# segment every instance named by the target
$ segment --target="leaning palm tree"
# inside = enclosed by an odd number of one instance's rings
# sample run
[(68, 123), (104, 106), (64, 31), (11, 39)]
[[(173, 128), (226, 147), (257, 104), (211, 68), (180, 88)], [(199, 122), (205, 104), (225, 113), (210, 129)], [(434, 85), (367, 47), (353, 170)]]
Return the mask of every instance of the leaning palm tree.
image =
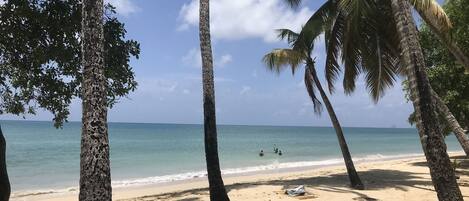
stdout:
[[(379, 80), (385, 80), (390, 77), (396, 72), (400, 72), (407, 77), (410, 83), (411, 96), (417, 116), (417, 125), (422, 145), (430, 170), (434, 186), (440, 200), (463, 200), (455, 179), (454, 171), (451, 167), (445, 144), (436, 120), (435, 107), (432, 103), (431, 89), (424, 70), (425, 66), (423, 55), (418, 42), (417, 31), (410, 10), (410, 3), (406, 0), (376, 0), (357, 1), (349, 0), (332, 0), (327, 2), (309, 19), (300, 35), (325, 33), (327, 53), (326, 66), (326, 77), (330, 87), (341, 69), (337, 61), (338, 54), (341, 53), (345, 71), (344, 82), (344, 89), (349, 92), (353, 91), (355, 80), (359, 73), (363, 71), (369, 71), (366, 77), (367, 85), (376, 101), (378, 99), (386, 87), (392, 85), (392, 80), (380, 84)], [(425, 11), (435, 13), (435, 18), (442, 22), (449, 22), (445, 15), (441, 13), (438, 4), (429, 3), (433, 0), (411, 0), (415, 7), (420, 7)], [(406, 67), (399, 70), (399, 66)], [(393, 62), (393, 58), (399, 58)]]
[(112, 193), (110, 171), (109, 148), (107, 116), (106, 80), (104, 74), (104, 60), (103, 55), (104, 51), (103, 18), (103, 0), (83, 0), (82, 5), (82, 48), (83, 76), (82, 95), (83, 99), (82, 104), (82, 130), (81, 143), (80, 166), (80, 184), (79, 201), (112, 201)]
[(213, 59), (211, 46), (210, 29), (209, 4), (209, 0), (200, 0), (199, 27), (200, 42), (202, 62), (203, 93), (204, 123), (204, 137), (206, 161), (210, 194), (210, 200), (215, 201), (229, 201), (229, 199), (222, 179), (218, 154), (217, 132), (216, 123), (215, 100), (214, 84), (213, 65)]
[(282, 39), (287, 39), (290, 44), (302, 44), (301, 46), (294, 49), (276, 49), (264, 56), (263, 60), (269, 69), (273, 71), (280, 72), (284, 67), (289, 66), (291, 67), (293, 73), (295, 73), (297, 68), (301, 65), (304, 65), (305, 69), (304, 82), (308, 93), (313, 103), (314, 111), (319, 114), (321, 113), (321, 102), (317, 99), (316, 90), (319, 91), (321, 98), (324, 103), (336, 133), (344, 160), (352, 188), (363, 190), (364, 186), (357, 173), (340, 124), (331, 103), (328, 98), (318, 78), (315, 67), (315, 61), (311, 56), (314, 46), (315, 37), (304, 37), (299, 41), (299, 34), (287, 29), (281, 29), (278, 36)]
[(437, 116), (436, 111), (432, 102), (432, 91), (426, 74), (424, 57), (419, 43), (416, 26), (412, 16), (410, 3), (406, 0), (391, 0), (392, 11), (394, 18), (400, 43), (400, 49), (402, 54), (401, 59), (406, 69), (406, 73), (409, 83), (411, 99), (413, 103), (417, 121), (416, 125), (418, 129), (422, 145), (427, 161), (435, 190), (437, 193), (439, 200), (463, 200), (449, 157), (446, 151), (446, 145), (437, 122)]

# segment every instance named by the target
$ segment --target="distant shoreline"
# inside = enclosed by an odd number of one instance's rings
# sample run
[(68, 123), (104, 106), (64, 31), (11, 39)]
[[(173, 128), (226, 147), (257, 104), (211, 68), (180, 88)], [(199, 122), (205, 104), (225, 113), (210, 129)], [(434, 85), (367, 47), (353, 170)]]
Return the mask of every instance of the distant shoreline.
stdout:
[[(280, 125), (258, 124), (229, 124), (231, 123), (223, 124), (216, 124), (219, 126), (254, 126), (264, 127), (262, 126), (269, 127), (296, 127), (317, 128), (334, 128), (331, 126), (324, 126), (302, 125)], [(171, 123), (157, 122), (126, 122), (112, 121), (108, 121), (108, 123), (113, 124), (145, 124), (168, 125), (187, 125), (202, 126), (202, 124), (200, 123), (179, 123), (175, 122)], [(416, 129), (416, 128), (412, 126), (406, 127), (395, 127), (391, 126), (385, 127), (380, 127), (360, 126), (343, 126), (343, 128), (352, 128), (375, 129)], [(52, 121), (42, 120), (15, 119), (0, 119), (0, 123), (2, 121), (7, 121), (14, 122), (12, 121), (29, 122), (41, 122), (54, 124), (53, 123)], [(81, 123), (81, 121), (69, 121), (64, 124), (69, 123)]]

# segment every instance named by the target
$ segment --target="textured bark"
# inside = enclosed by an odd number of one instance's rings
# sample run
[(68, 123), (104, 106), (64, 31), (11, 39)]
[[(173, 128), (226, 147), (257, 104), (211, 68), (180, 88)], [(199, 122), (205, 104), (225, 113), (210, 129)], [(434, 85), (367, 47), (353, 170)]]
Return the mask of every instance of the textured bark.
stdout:
[(110, 170), (108, 131), (107, 122), (107, 111), (106, 80), (104, 74), (103, 41), (104, 43), (103, 26), (103, 0), (83, 0), (82, 6), (82, 46), (83, 76), (82, 93), (83, 97), (82, 106), (82, 127), (80, 165), (80, 186), (79, 201), (112, 201), (112, 194)]
[(391, 0), (393, 15), (396, 25), (400, 42), (401, 58), (403, 64), (406, 68), (407, 78), (409, 82), (411, 98), (414, 108), (416, 116), (416, 123), (422, 146), (426, 158), (433, 184), (439, 200), (448, 201), (462, 201), (463, 199), (448, 155), (446, 151), (446, 146), (438, 124), (436, 111), (432, 102), (431, 90), (425, 70), (425, 64), (423, 54), (419, 42), (416, 27), (412, 17), (410, 3), (406, 0)]
[(216, 125), (215, 104), (214, 79), (213, 70), (213, 59), (212, 55), (209, 20), (209, 0), (200, 0), (200, 14), (199, 29), (202, 64), (203, 90), (204, 125), (204, 137), (206, 161), (210, 194), (210, 201), (229, 201), (229, 199), (222, 179), (218, 154), (217, 131)]
[(469, 139), (466, 134), (464, 130), (460, 125), (457, 120), (451, 112), (444, 102), (438, 95), (435, 91), (431, 90), (432, 95), (439, 112), (445, 117), (445, 119), (453, 132), (464, 151), (467, 157), (468, 155), (469, 157)]
[(0, 201), (8, 201), (10, 196), (10, 190), (11, 192), (9, 178), (7, 173), (6, 158), (6, 141), (4, 137), (0, 126)]
[(434, 13), (426, 12), (421, 10), (416, 8), (416, 9), (419, 14), (425, 22), (430, 28), (432, 32), (448, 49), (451, 52), (458, 62), (464, 66), (466, 70), (466, 72), (469, 72), (469, 58), (458, 46), (455, 42), (451, 39), (450, 32), (446, 31), (441, 31), (445, 29), (443, 29), (441, 23), (433, 14)]
[(342, 130), (341, 126), (333, 108), (324, 90), (323, 89), (316, 72), (315, 68), (309, 65), (310, 70), (313, 81), (314, 81), (317, 88), (320, 93), (322, 99), (327, 110), (332, 123), (337, 135), (340, 147), (344, 160), (349, 178), (352, 188), (363, 190), (364, 186), (355, 168), (351, 155)]

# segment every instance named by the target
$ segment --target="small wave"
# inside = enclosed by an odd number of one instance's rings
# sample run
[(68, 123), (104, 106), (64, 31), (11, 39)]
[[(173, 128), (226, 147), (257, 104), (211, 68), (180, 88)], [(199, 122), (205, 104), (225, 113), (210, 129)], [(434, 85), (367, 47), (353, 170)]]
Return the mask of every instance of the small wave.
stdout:
[[(343, 163), (343, 158), (335, 158), (331, 159), (316, 161), (309, 161), (291, 162), (279, 163), (277, 160), (272, 163), (267, 165), (253, 166), (243, 167), (239, 168), (235, 168), (223, 169), (222, 172), (223, 175), (233, 175), (257, 172), (275, 170), (294, 168), (314, 167), (323, 166), (337, 165)], [(176, 174), (143, 178), (117, 181), (113, 182), (113, 187), (122, 187), (138, 185), (144, 185), (164, 183), (178, 181), (188, 180), (197, 178), (206, 177), (207, 175), (206, 171), (197, 171), (180, 174)], [(405, 158), (409, 158), (423, 156), (423, 154), (405, 154), (389, 155), (375, 154), (373, 155), (367, 155), (363, 157), (358, 157), (353, 160), (356, 162), (360, 162), (375, 161), (396, 159)]]
[(17, 198), (31, 196), (43, 195), (52, 194), (57, 194), (71, 192), (77, 191), (79, 189), (76, 187), (72, 187), (68, 188), (62, 189), (57, 189), (39, 190), (21, 191), (16, 192), (12, 193), (11, 197), (13, 198)]

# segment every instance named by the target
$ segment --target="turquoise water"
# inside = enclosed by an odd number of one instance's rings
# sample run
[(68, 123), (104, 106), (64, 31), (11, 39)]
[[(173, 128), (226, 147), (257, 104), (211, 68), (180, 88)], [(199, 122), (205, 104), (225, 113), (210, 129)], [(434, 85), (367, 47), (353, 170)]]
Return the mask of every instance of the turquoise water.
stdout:
[[(111, 151), (112, 178), (115, 186), (155, 183), (186, 179), (204, 176), (203, 127), (198, 125), (118, 123), (109, 123)], [(229, 174), (286, 167), (295, 167), (341, 163), (341, 155), (333, 128), (317, 127), (255, 126), (235, 126), (221, 125), (219, 129), (219, 144), (221, 164), (224, 174)], [(78, 186), (79, 172), (80, 130), (81, 124), (77, 122), (67, 123), (63, 129), (55, 129), (50, 122), (16, 121), (0, 121), (7, 141), (7, 163), (13, 191), (53, 189), (61, 189)], [(415, 129), (389, 128), (343, 128), (354, 160), (376, 159), (422, 153)], [(460, 151), (455, 136), (448, 136), (447, 141), (449, 151)], [(273, 154), (274, 143), (283, 151), (283, 157)], [(259, 157), (258, 153), (262, 148), (266, 153), (264, 157)]]

